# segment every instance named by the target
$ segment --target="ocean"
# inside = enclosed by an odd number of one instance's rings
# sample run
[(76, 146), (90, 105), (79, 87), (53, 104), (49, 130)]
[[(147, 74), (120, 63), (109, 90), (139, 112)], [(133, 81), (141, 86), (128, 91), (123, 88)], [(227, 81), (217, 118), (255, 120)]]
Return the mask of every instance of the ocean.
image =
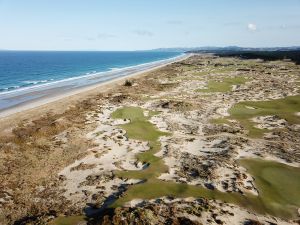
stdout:
[(144, 70), (166, 62), (182, 55), (182, 53), (174, 52), (135, 51), (131, 52), (87, 52), (47, 51), (0, 51), (0, 110), (1, 110), (39, 98), (51, 95), (51, 89), (54, 90), (58, 88), (63, 91), (67, 91), (73, 89), (103, 82)]

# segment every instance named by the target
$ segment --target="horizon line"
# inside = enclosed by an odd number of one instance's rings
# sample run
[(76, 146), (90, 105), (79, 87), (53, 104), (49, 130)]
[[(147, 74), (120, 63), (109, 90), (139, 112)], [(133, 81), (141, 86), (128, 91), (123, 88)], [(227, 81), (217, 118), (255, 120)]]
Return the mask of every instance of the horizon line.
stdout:
[(147, 51), (164, 50), (171, 49), (176, 50), (176, 49), (180, 50), (181, 49), (196, 49), (203, 48), (201, 49), (210, 48), (222, 49), (227, 48), (233, 48), (252, 49), (264, 49), (283, 48), (281, 49), (290, 48), (300, 48), (300, 45), (282, 46), (262, 47), (255, 47), (235, 46), (229, 45), (227, 46), (208, 46), (188, 47), (161, 47), (150, 49), (127, 50), (107, 50), (87, 49), (0, 49), (0, 51), (75, 51), (73, 52), (78, 51), (88, 51), (93, 52), (91, 51), (100, 52), (128, 52)]

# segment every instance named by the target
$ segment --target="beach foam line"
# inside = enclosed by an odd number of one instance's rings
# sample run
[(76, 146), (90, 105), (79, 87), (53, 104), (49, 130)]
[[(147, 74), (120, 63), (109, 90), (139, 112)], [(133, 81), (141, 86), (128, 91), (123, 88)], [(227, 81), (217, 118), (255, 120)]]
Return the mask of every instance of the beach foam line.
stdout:
[[(61, 88), (61, 91), (55, 90), (55, 94), (51, 94), (51, 89), (42, 90), (40, 92), (49, 91), (49, 95), (47, 94), (28, 101), (22, 101), (15, 105), (11, 105), (0, 110), (0, 119), (27, 110), (33, 109), (44, 105), (50, 103), (66, 98), (72, 97), (73, 95), (75, 99), (80, 97), (82, 93), (84, 97), (86, 95), (83, 93), (89, 93), (97, 88), (102, 87), (99, 91), (100, 92), (104, 91), (119, 83), (123, 80), (132, 78), (160, 68), (173, 63), (181, 61), (188, 58), (194, 54), (182, 54), (182, 55), (166, 60), (162, 63), (157, 63), (155, 66), (146, 68), (146, 67), (139, 70), (134, 71), (130, 70), (122, 76), (113, 75), (117, 77), (103, 77), (104, 79), (100, 82), (98, 81), (92, 84), (89, 84), (85, 86), (76, 87), (75, 89), (68, 89), (66, 90), (62, 87), (55, 87), (57, 88)], [(38, 96), (39, 91), (33, 95)], [(17, 95), (17, 97), (22, 97), (22, 95)], [(30, 95), (33, 92), (29, 92)], [(12, 99), (15, 97), (13, 95)], [(0, 100), (1, 102), (1, 95)]]
[(184, 57), (187, 54), (183, 53), (178, 56), (161, 60), (130, 66), (121, 68), (111, 68), (111, 69), (107, 71), (103, 71), (94, 73), (90, 73), (85, 75), (67, 78), (65, 79), (49, 82), (44, 83), (26, 87), (21, 87), (13, 90), (3, 91), (5, 92), (0, 92), (0, 97), (8, 97), (23, 91), (38, 90), (41, 88), (47, 87), (53, 85), (62, 84), (66, 82), (78, 80), (86, 78), (100, 78), (103, 76), (112, 74), (116, 72), (126, 72), (126, 71), (142, 69), (146, 66), (145, 70), (148, 67), (153, 66), (153, 67), (166, 63), (170, 61), (171, 62)]

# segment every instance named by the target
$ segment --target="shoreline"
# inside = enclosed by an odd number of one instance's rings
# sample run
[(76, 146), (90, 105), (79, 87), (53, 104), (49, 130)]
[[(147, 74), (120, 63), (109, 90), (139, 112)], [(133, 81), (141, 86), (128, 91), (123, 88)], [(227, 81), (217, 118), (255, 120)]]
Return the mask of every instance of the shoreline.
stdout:
[[(160, 60), (155, 62), (148, 63), (150, 67), (143, 68), (135, 72), (130, 73), (127, 75), (120, 76), (116, 78), (111, 78), (106, 81), (84, 86), (75, 88), (70, 90), (64, 90), (64, 86), (59, 90), (55, 90), (51, 94), (51, 90), (40, 90), (35, 91), (37, 95), (43, 92), (46, 92), (47, 97), (44, 96), (33, 100), (29, 100), (19, 104), (0, 110), (0, 119), (2, 120), (6, 118), (15, 114), (30, 110), (53, 103), (60, 100), (66, 100), (72, 98), (72, 100), (80, 99), (80, 98), (91, 94), (95, 91), (101, 93), (106, 91), (116, 85), (120, 84), (126, 80), (126, 79), (133, 78), (140, 76), (149, 72), (160, 68), (170, 64), (184, 60), (188, 58), (194, 54), (184, 54), (176, 57), (164, 60)], [(119, 70), (121, 71), (122, 69), (127, 70), (131, 68), (123, 68)], [(97, 90), (102, 86), (103, 90)], [(134, 66), (137, 67), (144, 64)], [(82, 94), (84, 96), (78, 96)], [(58, 87), (54, 87), (57, 89)]]
[(181, 54), (173, 57), (162, 59), (157, 60), (145, 63), (138, 64), (129, 66), (126, 66), (118, 68), (111, 68), (108, 70), (100, 71), (96, 72), (96, 71), (90, 73), (86, 73), (83, 75), (74, 76), (66, 78), (64, 78), (60, 80), (56, 80), (44, 83), (39, 83), (35, 85), (31, 86), (21, 87), (13, 90), (9, 90), (1, 92), (0, 93), (0, 99), (1, 101), (1, 96), (13, 96), (17, 94), (19, 92), (24, 92), (32, 90), (40, 90), (41, 88), (45, 88), (61, 84), (79, 80), (83, 79), (90, 80), (96, 80), (103, 77), (107, 77), (109, 75), (117, 73), (129, 73), (136, 70), (141, 70), (145, 67), (153, 67), (153, 66), (162, 64), (165, 62), (167, 62), (181, 58), (186, 55), (188, 54), (184, 53), (183, 53)]

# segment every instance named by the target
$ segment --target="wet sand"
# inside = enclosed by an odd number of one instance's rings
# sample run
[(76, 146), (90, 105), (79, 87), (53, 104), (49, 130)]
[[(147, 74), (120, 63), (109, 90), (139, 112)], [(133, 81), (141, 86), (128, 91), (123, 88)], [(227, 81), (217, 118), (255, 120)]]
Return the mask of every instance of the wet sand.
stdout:
[[(78, 87), (70, 84), (60, 87), (55, 86), (50, 88), (44, 89), (37, 88), (36, 91), (33, 87), (31, 92), (25, 93), (23, 95), (7, 97), (1, 99), (13, 101), (23, 99), (23, 101), (12, 106), (6, 107), (0, 107), (0, 119), (17, 113), (43, 106), (37, 111), (42, 112), (42, 108), (52, 109), (56, 110), (62, 106), (56, 101), (60, 100), (65, 101), (64, 106), (68, 105), (69, 102), (78, 99), (83, 99), (87, 96), (97, 93), (104, 92), (112, 88), (116, 85), (122, 84), (125, 80), (139, 76), (151, 71), (162, 67), (175, 62), (183, 60), (191, 56), (191, 54), (184, 54), (186, 55), (179, 56), (172, 59), (155, 62), (141, 68), (135, 68), (137, 69), (128, 68), (120, 71), (120, 75), (117, 71), (113, 77), (109, 77), (107, 81), (102, 81), (99, 83)], [(56, 102), (51, 106), (47, 104), (51, 102)], [(86, 79), (96, 79), (96, 77), (90, 77)]]

